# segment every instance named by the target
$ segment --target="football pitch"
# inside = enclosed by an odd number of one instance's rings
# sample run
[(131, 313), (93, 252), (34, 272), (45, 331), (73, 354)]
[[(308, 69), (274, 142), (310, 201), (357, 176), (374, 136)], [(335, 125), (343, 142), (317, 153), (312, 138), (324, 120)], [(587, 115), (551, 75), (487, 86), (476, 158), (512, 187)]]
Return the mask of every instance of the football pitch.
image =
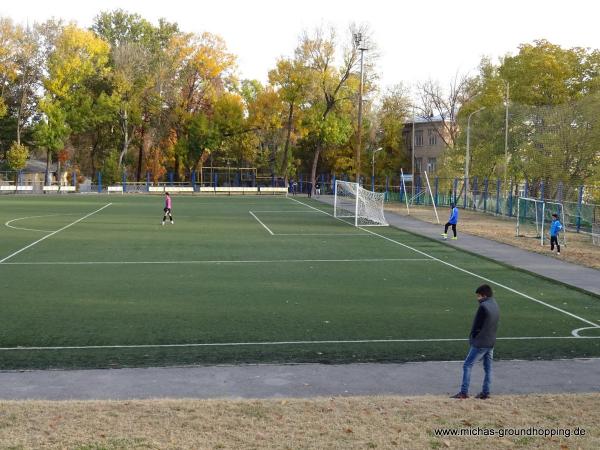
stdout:
[(134, 195), (67, 195), (63, 196), (0, 196), (0, 369), (112, 367), (240, 363), (410, 361), (463, 359), (468, 345), (466, 340), (476, 308), (475, 287), (490, 282), (502, 312), (495, 358), (563, 358), (600, 356), (600, 299), (595, 296), (392, 227), (356, 228), (332, 217), (332, 207), (311, 199), (274, 196), (173, 196), (174, 225), (161, 226), (163, 197)]

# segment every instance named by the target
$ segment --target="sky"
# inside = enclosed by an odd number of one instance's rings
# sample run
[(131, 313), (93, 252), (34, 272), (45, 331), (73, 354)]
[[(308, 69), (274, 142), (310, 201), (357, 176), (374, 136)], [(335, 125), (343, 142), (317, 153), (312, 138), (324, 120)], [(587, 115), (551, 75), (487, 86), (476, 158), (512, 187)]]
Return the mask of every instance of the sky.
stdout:
[(318, 0), (287, 1), (265, 0), (244, 1), (240, 0), (170, 0), (166, 1), (146, 0), (54, 0), (2, 1), (0, 5), (0, 16), (10, 17), (16, 22), (24, 24), (55, 17), (75, 21), (82, 27), (89, 27), (98, 12), (120, 8), (137, 13), (154, 23), (161, 17), (178, 23), (182, 31), (198, 33), (208, 31), (223, 36), (230, 51), (236, 55), (240, 78), (251, 78), (265, 82), (278, 57), (291, 56), (302, 31), (322, 26), (334, 26), (341, 38), (348, 30), (350, 23), (365, 24), (371, 29), (380, 54), (377, 64), (381, 88), (401, 83), (410, 88), (427, 79), (438, 80), (445, 86), (458, 74), (475, 74), (481, 58), (486, 55), (496, 62), (500, 56), (517, 53), (519, 44), (545, 39), (565, 47), (581, 47), (600, 48), (600, 29), (597, 23), (600, 3), (595, 0), (452, 0), (444, 1), (436, 0), (403, 2), (399, 0)]

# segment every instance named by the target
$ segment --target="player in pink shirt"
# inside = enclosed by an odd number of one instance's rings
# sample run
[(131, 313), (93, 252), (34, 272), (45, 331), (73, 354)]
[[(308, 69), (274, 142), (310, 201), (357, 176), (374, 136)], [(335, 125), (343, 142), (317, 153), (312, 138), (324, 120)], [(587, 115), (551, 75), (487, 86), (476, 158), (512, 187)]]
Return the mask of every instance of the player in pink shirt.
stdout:
[(172, 209), (172, 201), (170, 196), (168, 192), (166, 192), (165, 195), (165, 200), (164, 215), (162, 221), (162, 225), (164, 226), (168, 214), (170, 220), (170, 224), (174, 224), (174, 223), (171, 211)]

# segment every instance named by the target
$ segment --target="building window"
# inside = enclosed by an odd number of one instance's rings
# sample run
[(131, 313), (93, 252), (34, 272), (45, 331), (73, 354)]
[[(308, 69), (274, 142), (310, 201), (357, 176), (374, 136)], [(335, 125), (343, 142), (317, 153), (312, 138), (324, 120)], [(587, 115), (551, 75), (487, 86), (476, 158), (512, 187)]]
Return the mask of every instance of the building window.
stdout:
[(423, 135), (423, 130), (420, 130), (415, 132), (415, 146), (418, 147), (423, 146), (423, 140), (424, 142)]
[(428, 132), (428, 136), (429, 146), (433, 146), (437, 145), (437, 134), (435, 130), (431, 129), (429, 129)]
[(427, 172), (431, 174), (431, 173), (435, 173), (436, 169), (436, 158), (428, 158), (427, 168)]
[(417, 173), (421, 173), (422, 171), (422, 158), (415, 158), (415, 172)]

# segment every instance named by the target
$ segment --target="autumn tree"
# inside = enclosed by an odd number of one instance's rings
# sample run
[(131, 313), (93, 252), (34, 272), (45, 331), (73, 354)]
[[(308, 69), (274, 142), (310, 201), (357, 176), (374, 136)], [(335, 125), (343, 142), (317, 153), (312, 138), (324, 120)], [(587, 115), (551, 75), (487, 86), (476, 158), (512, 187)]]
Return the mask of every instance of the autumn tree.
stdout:
[(43, 126), (38, 136), (45, 137), (43, 141), (52, 143), (47, 148), (49, 165), (51, 155), (60, 140), (77, 140), (80, 136), (98, 132), (98, 127), (105, 124), (108, 118), (115, 114), (115, 106), (110, 100), (108, 90), (107, 79), (110, 72), (108, 67), (109, 47), (107, 43), (90, 32), (79, 28), (74, 25), (67, 25), (56, 38), (55, 47), (48, 57), (47, 76), (44, 80), (45, 95), (40, 105), (40, 112), (47, 117), (47, 126), (58, 126), (58, 129), (46, 133)]
[(280, 100), (286, 109), (283, 112), (283, 119), (285, 126), (285, 140), (281, 164), (281, 171), (284, 177), (284, 182), (287, 187), (289, 172), (289, 162), (291, 157), (290, 153), (292, 145), (300, 135), (298, 128), (300, 122), (299, 117), (302, 110), (301, 104), (306, 97), (310, 86), (309, 70), (299, 58), (293, 59), (282, 58), (276, 62), (276, 68), (269, 72), (269, 83), (275, 88)]
[(26, 164), (29, 154), (27, 147), (21, 144), (14, 142), (10, 148), (7, 153), (7, 165), (9, 169), (14, 170), (20, 170), (24, 168)]
[(384, 92), (381, 98), (380, 103), (375, 112), (375, 123), (371, 139), (374, 143), (374, 147), (383, 148), (383, 155), (377, 159), (376, 163), (377, 169), (381, 169), (386, 175), (392, 175), (398, 172), (399, 167), (407, 167), (410, 161), (410, 158), (403, 137), (403, 132), (404, 126), (411, 113), (411, 103), (408, 91), (403, 85), (395, 85)]
[(131, 142), (134, 136), (134, 127), (140, 123), (140, 96), (144, 89), (149, 77), (148, 62), (150, 58), (147, 44), (152, 39), (153, 29), (152, 25), (138, 14), (131, 14), (121, 10), (110, 12), (104, 12), (97, 16), (92, 27), (97, 36), (110, 44), (110, 60), (112, 68), (111, 75), (113, 103), (118, 106), (118, 122), (122, 140), (118, 161), (118, 167), (121, 168), (123, 164), (123, 159), (127, 153)]
[(351, 79), (356, 77), (356, 70), (359, 59), (359, 51), (352, 38), (352, 29), (347, 38), (347, 44), (343, 47), (340, 66), (336, 67), (336, 45), (335, 32), (331, 28), (327, 33), (323, 30), (317, 30), (310, 36), (307, 32), (302, 36), (300, 44), (296, 50), (296, 56), (306, 67), (308, 71), (311, 85), (308, 100), (310, 107), (306, 114), (304, 121), (310, 131), (304, 140), (307, 146), (311, 148), (312, 162), (310, 166), (311, 184), (315, 185), (316, 175), (319, 159), (323, 151), (342, 144), (350, 139), (353, 133), (353, 126), (348, 115), (341, 112), (344, 103), (352, 102), (355, 98), (356, 89), (351, 88)]

